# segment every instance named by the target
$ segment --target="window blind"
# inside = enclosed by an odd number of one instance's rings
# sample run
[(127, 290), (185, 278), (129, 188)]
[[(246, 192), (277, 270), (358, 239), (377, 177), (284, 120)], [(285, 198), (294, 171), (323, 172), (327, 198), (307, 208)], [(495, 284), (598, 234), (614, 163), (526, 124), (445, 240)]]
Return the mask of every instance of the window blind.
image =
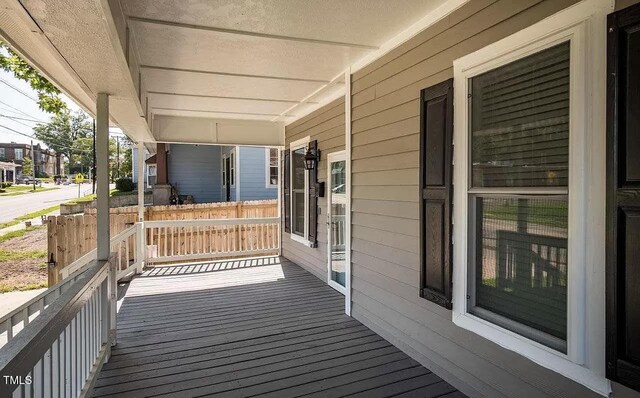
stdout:
[(472, 101), (471, 109), (472, 171), (473, 187), (520, 187), (543, 186), (567, 186), (568, 170), (569, 134), (570, 45), (566, 42), (477, 76), (471, 79)]

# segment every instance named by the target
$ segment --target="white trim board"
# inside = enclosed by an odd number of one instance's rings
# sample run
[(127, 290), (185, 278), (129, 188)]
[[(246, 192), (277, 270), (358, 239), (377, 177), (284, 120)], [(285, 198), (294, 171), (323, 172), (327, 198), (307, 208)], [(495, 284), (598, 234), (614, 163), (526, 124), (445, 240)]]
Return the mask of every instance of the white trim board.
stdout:
[(352, 71), (349, 67), (345, 72), (345, 129), (346, 185), (347, 206), (346, 207), (346, 229), (345, 234), (347, 239), (345, 248), (346, 256), (345, 260), (347, 265), (345, 279), (345, 288), (346, 292), (345, 299), (345, 311), (346, 315), (351, 316), (352, 302), (352, 283), (351, 279), (352, 271), (352, 255), (351, 251), (352, 227), (352, 215), (351, 211), (352, 201), (352, 176), (351, 171), (352, 143), (352, 139), (351, 135), (352, 129), (351, 121), (352, 117), (351, 111), (352, 89), (351, 83), (352, 75)]
[[(331, 210), (332, 204), (332, 197), (333, 195), (331, 185), (332, 181), (331, 166), (333, 162), (345, 161), (345, 178), (346, 176), (346, 152), (343, 150), (330, 153), (327, 156), (327, 163), (326, 168), (327, 176), (326, 183), (327, 185), (325, 189), (327, 202), (326, 220), (327, 226), (327, 256), (326, 260), (327, 272), (327, 281), (328, 285), (344, 295), (345, 295), (345, 314), (346, 312), (346, 304), (348, 298), (346, 292), (346, 281), (348, 273), (346, 268), (349, 268), (348, 258), (345, 257), (345, 287), (332, 280), (331, 275), (331, 261), (332, 253), (331, 248), (332, 240), (331, 236), (332, 232), (331, 220), (332, 216)], [(347, 219), (345, 210), (345, 239), (348, 237), (346, 227)], [(345, 241), (345, 255), (346, 257), (346, 240)], [(346, 194), (346, 186), (345, 189), (345, 198)]]
[[(604, 313), (604, 298), (605, 130), (605, 110), (604, 95), (606, 75), (606, 14), (614, 10), (611, 0), (585, 0), (487, 47), (454, 61), (454, 182), (459, 189), (454, 190), (453, 231), (454, 248), (453, 259), (453, 322), (567, 377), (603, 395), (610, 394), (610, 383), (605, 379)], [(469, 78), (566, 40), (571, 40), (571, 61), (569, 192), (569, 238), (568, 242), (569, 262), (567, 355), (561, 353), (471, 314), (467, 312), (468, 275), (469, 189), (468, 84)]]

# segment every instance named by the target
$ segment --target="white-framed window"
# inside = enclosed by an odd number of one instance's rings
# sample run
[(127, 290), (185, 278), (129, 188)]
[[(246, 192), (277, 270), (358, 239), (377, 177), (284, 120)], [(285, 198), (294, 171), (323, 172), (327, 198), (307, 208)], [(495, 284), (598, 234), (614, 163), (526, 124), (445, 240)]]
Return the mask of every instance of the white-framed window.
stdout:
[(278, 185), (279, 165), (278, 162), (278, 148), (266, 148), (265, 151), (266, 162), (265, 169), (265, 174), (266, 188), (276, 188)]
[(5, 149), (6, 148), (0, 148), (0, 159), (5, 159), (6, 154)]
[(602, 394), (607, 394), (609, 387), (604, 374), (604, 343), (600, 337), (604, 330), (604, 246), (603, 220), (598, 219), (605, 211), (604, 103), (601, 96), (589, 93), (604, 93), (605, 48), (603, 39), (609, 5), (605, 0), (589, 0), (571, 7), (513, 35), (454, 62), (454, 96), (453, 305), (452, 320), (457, 324), (581, 383)]
[(309, 173), (304, 166), (304, 157), (306, 153), (310, 137), (306, 137), (290, 144), (290, 184), (291, 238), (305, 244), (309, 244), (308, 234), (309, 232)]
[(149, 164), (148, 167), (148, 176), (153, 177), (155, 177), (157, 174), (157, 165), (155, 164)]
[(15, 160), (22, 160), (23, 158), (23, 149), (21, 148), (15, 148), (14, 151)]
[(225, 154), (223, 154), (222, 159), (222, 186), (225, 187), (226, 187), (226, 183), (227, 179), (226, 177), (227, 173), (226, 163), (227, 155)]

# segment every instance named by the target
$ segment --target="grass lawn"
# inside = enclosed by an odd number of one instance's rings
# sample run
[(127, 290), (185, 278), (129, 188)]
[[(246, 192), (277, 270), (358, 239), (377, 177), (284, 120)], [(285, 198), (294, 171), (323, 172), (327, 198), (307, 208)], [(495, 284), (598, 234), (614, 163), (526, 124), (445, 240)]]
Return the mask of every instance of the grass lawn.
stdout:
[(0, 236), (0, 293), (21, 290), (28, 290), (47, 287), (47, 254), (46, 250), (47, 230), (43, 225), (13, 232)]
[(37, 186), (35, 192), (32, 185), (12, 185), (12, 186), (0, 190), (0, 196), (15, 196), (20, 195), (37, 192), (42, 192), (59, 189), (59, 187), (43, 187)]
[[(18, 217), (13, 220), (4, 223), (0, 223), (0, 229), (1, 229), (18, 224), (21, 222), (42, 216), (60, 209), (60, 205), (55, 205), (36, 212), (29, 213)], [(0, 237), (0, 242), (2, 241), (2, 237)]]

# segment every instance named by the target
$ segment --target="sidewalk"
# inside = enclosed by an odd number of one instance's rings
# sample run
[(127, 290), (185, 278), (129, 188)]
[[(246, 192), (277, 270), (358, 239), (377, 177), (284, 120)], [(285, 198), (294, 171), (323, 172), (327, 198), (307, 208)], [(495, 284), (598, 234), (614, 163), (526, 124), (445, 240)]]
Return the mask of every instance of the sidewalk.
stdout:
[[(36, 226), (43, 225), (41, 217), (37, 217), (30, 220), (22, 221), (18, 224), (8, 227), (0, 229), (0, 237), (10, 232), (21, 230), (26, 228), (25, 223), (30, 221), (32, 226)], [(60, 214), (60, 210), (56, 210), (56, 211), (46, 214), (45, 217), (52, 216), (56, 216)]]

